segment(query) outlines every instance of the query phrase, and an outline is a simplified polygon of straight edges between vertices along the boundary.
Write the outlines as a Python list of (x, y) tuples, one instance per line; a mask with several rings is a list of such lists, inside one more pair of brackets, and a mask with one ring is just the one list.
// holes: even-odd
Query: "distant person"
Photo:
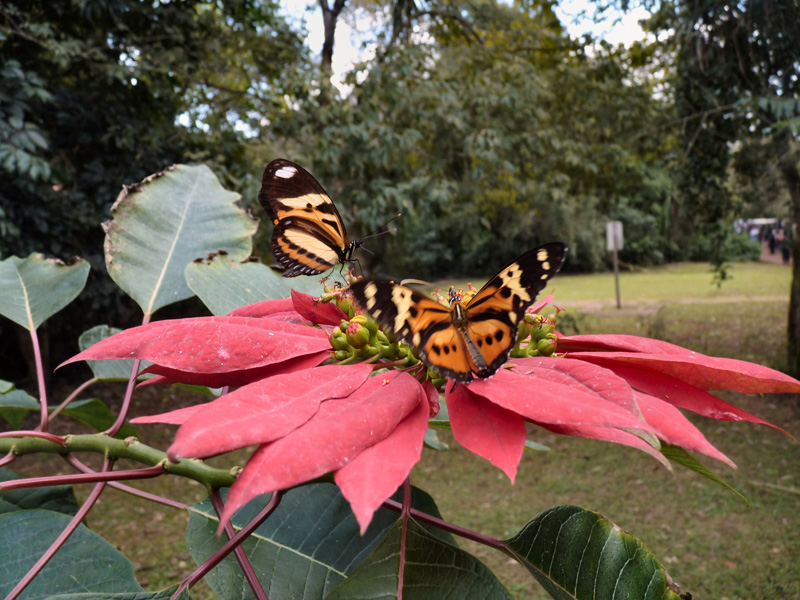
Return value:
[(790, 263), (792, 242), (793, 239), (792, 230), (788, 229), (784, 235), (784, 239), (781, 246), (781, 252), (783, 264), (787, 265)]
[(768, 244), (769, 250), (770, 255), (774, 255), (776, 249), (776, 245), (775, 232), (772, 226), (769, 226), (766, 239)]
[(785, 240), (785, 233), (783, 228), (778, 228), (774, 234), (776, 251), (783, 253), (783, 248)]

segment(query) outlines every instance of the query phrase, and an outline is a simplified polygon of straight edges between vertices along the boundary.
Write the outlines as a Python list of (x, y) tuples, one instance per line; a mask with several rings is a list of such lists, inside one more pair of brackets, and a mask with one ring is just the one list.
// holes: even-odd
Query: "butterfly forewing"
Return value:
[(566, 255), (566, 246), (560, 243), (549, 243), (525, 253), (490, 279), (469, 302), (456, 300), (448, 308), (407, 287), (387, 282), (359, 282), (350, 286), (354, 299), (381, 324), (404, 342), (415, 348), (425, 362), (447, 377), (459, 381), (470, 381), (474, 376), (488, 377), (505, 363), (516, 339), (518, 325), (528, 307), (532, 305), (549, 278), (558, 272)]
[(352, 249), (339, 213), (328, 195), (312, 175), (295, 163), (284, 159), (276, 159), (269, 163), (264, 172), (258, 199), (275, 226), (271, 246), (276, 260), (286, 268), (284, 276), (294, 276), (302, 274), (312, 275), (326, 271), (338, 262), (349, 261)]
[(358, 282), (351, 285), (349, 289), (357, 303), (400, 340), (413, 347), (427, 364), (433, 365), (444, 375), (457, 379), (456, 374), (468, 375), (470, 371), (469, 356), (464, 347), (464, 340), (453, 326), (450, 309), (408, 287), (388, 282)]

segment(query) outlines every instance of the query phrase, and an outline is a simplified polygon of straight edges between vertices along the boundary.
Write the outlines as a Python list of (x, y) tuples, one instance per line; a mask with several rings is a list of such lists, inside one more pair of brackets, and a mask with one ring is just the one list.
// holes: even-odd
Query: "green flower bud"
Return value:
[(356, 315), (347, 328), (346, 335), (347, 342), (354, 348), (359, 349), (363, 348), (370, 342), (370, 333), (366, 326), (357, 321), (360, 317)]

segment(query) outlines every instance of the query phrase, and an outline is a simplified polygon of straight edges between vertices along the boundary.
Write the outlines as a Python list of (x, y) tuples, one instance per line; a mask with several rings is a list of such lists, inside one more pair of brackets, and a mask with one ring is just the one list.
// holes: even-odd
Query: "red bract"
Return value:
[[(353, 510), (363, 532), (377, 507), (399, 487), (419, 459), (429, 416), (438, 412), (438, 393), (429, 381), (423, 385), (405, 371), (373, 372), (381, 357), (367, 353), (371, 333), (359, 321), (357, 330), (367, 332), (359, 347), (342, 350), (342, 335), (332, 338), (349, 363), (370, 356), (371, 363), (318, 366), (332, 355), (329, 331), (347, 318), (336, 306), (293, 291), (292, 300), (267, 301), (238, 309), (228, 316), (153, 323), (112, 336), (70, 360), (141, 357), (154, 363), (147, 371), (158, 375), (157, 380), (241, 387), (209, 403), (133, 421), (137, 423), (163, 422), (181, 425), (167, 454), (172, 461), (185, 457), (206, 457), (251, 445), (259, 445), (231, 489), (221, 523), (255, 496), (295, 486), (331, 472)], [(527, 422), (557, 433), (614, 442), (640, 449), (669, 467), (660, 449), (660, 441), (706, 455), (734, 466), (677, 409), (685, 408), (713, 418), (768, 423), (710, 394), (707, 390), (733, 389), (745, 392), (800, 392), (800, 382), (776, 371), (741, 361), (710, 357), (664, 342), (631, 336), (597, 335), (559, 338), (557, 351), (567, 356), (513, 359), (490, 378), (447, 386), (446, 396), (451, 427), (457, 442), (501, 469), (513, 482), (524, 450)], [(412, 372), (425, 373), (411, 363)]]

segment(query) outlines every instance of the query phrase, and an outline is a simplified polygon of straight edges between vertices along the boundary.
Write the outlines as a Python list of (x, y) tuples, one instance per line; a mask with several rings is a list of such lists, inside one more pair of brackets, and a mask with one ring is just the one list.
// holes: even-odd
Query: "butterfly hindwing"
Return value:
[(259, 200), (275, 226), (272, 238), (271, 245), (275, 259), (286, 268), (283, 276), (312, 275), (326, 271), (339, 262), (348, 262), (354, 246), (349, 242), (340, 215), (327, 193), (310, 173), (295, 163), (284, 159), (276, 159), (268, 164), (263, 175)]
[(556, 242), (537, 247), (525, 253), (490, 279), (476, 294), (465, 308), (467, 336), (474, 342), (483, 357), (488, 375), (494, 373), (506, 360), (516, 340), (517, 328), (527, 308), (533, 304), (537, 296), (550, 278), (558, 272), (566, 256), (566, 245)]
[(453, 324), (450, 309), (408, 287), (388, 282), (373, 281), (353, 283), (349, 289), (355, 300), (386, 329), (403, 342), (415, 348), (425, 362), (432, 365), (444, 375), (459, 380), (470, 373), (469, 353), (464, 346), (463, 338)]
[(505, 363), (515, 342), (519, 323), (549, 279), (558, 272), (566, 256), (566, 245), (559, 243), (549, 243), (525, 253), (490, 279), (469, 301), (455, 299), (448, 308), (407, 287), (387, 282), (362, 282), (351, 284), (350, 289), (355, 301), (399, 339), (415, 348), (424, 361), (448, 378), (464, 382), (470, 381), (474, 376), (488, 377)]

